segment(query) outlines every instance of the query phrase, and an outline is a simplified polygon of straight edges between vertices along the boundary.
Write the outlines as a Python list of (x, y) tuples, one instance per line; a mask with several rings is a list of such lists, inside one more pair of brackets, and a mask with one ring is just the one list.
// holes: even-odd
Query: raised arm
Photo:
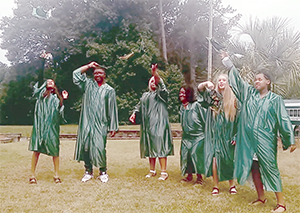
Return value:
[(89, 62), (91, 63), (82, 66), (73, 71), (73, 83), (83, 90), (84, 90), (85, 84), (87, 77), (86, 78), (86, 73), (88, 69), (93, 68), (99, 67), (99, 64), (95, 62)]
[(250, 85), (242, 79), (238, 71), (235, 66), (234, 66), (227, 53), (226, 52), (222, 52), (224, 53), (221, 53), (222, 61), (223, 65), (230, 70), (229, 71), (228, 77), (229, 75), (229, 84), (232, 90), (239, 101), (244, 102), (246, 96), (247, 96)]
[(45, 88), (46, 88), (46, 82), (45, 82), (40, 86), (42, 87), (38, 87), (38, 81), (33, 87), (33, 97), (37, 98), (41, 95), (39, 95), (41, 91)]
[(214, 89), (214, 84), (212, 82), (208, 81), (204, 82), (203, 82), (198, 85), (198, 90), (199, 92), (203, 92), (207, 89), (212, 90)]
[(154, 76), (155, 82), (156, 87), (157, 86), (160, 80), (160, 77), (157, 71), (157, 64), (152, 64), (151, 68), (152, 70), (152, 76)]

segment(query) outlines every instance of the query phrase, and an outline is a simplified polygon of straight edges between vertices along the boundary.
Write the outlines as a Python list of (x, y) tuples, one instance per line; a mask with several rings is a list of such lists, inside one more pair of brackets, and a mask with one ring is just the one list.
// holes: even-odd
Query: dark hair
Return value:
[[(189, 103), (191, 103), (195, 101), (196, 101), (195, 91), (193, 87), (191, 86), (190, 86), (184, 85), (186, 86), (183, 86), (179, 89), (179, 93), (178, 94), (180, 93), (180, 90), (183, 88), (185, 90), (186, 98)], [(179, 98), (179, 95), (178, 95), (178, 99), (179, 99), (180, 103), (181, 103), (180, 99)]]
[(262, 71), (260, 72), (258, 72), (254, 75), (262, 74), (263, 74), (263, 75), (265, 79), (270, 81), (270, 84), (268, 86), (268, 90), (271, 90), (271, 82), (272, 84), (271, 76), (269, 75), (270, 74)]

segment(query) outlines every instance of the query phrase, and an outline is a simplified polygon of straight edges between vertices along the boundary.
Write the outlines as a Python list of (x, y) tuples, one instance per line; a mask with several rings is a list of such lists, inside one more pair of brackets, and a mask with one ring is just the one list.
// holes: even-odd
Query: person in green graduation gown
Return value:
[(156, 174), (155, 166), (156, 164), (156, 159), (158, 157), (161, 168), (161, 174), (158, 180), (165, 180), (168, 178), (167, 167), (167, 156), (173, 155), (173, 144), (171, 131), (169, 121), (167, 108), (168, 98), (168, 92), (165, 85), (163, 81), (160, 77), (157, 71), (157, 64), (152, 64), (152, 76), (148, 83), (149, 91), (144, 93), (143, 94), (138, 104), (133, 111), (133, 112), (129, 119), (132, 123), (136, 123), (136, 118), (137, 120), (140, 114), (141, 119), (140, 130), (140, 152), (141, 158), (149, 157), (150, 171), (146, 176), (146, 178), (154, 177)]
[[(104, 183), (108, 182), (106, 149), (107, 138), (107, 134), (109, 131), (112, 138), (118, 130), (118, 115), (115, 90), (105, 82), (106, 76), (105, 69), (95, 62), (90, 62), (89, 64), (82, 66), (74, 71), (73, 72), (73, 81), (83, 92), (82, 104), (75, 149), (75, 160), (80, 161), (84, 161), (85, 173), (81, 180), (83, 182), (90, 181), (93, 177), (93, 166), (98, 167), (100, 171), (97, 179)], [(94, 79), (87, 77), (86, 72), (92, 68)]]
[(254, 86), (250, 85), (242, 79), (238, 71), (229, 58), (227, 52), (222, 52), (221, 54), (223, 64), (229, 69), (229, 78), (230, 84), (236, 96), (241, 101), (241, 113), (239, 121), (238, 128), (235, 162), (235, 176), (240, 184), (244, 184), (251, 171), (254, 184), (257, 192), (258, 198), (249, 204), (256, 205), (266, 203), (266, 197), (264, 191), (274, 191), (277, 199), (277, 205), (271, 212), (282, 212), (286, 210), (282, 189), (282, 183), (277, 163), (277, 150), (278, 132), (281, 138), (284, 151), (290, 147), (290, 153), (296, 149), (292, 125), (284, 104), (282, 97), (270, 91), (271, 83), (270, 76), (266, 70), (262, 70), (255, 75)]
[(196, 184), (203, 184), (202, 174), (205, 172), (204, 167), (204, 147), (205, 129), (206, 111), (197, 100), (193, 87), (190, 86), (180, 87), (179, 94), (179, 99), (182, 103), (180, 107), (180, 121), (182, 128), (182, 137), (180, 153), (181, 176), (188, 175), (181, 181), (188, 182), (192, 181), (194, 172), (197, 175)]
[(234, 157), (235, 145), (236, 123), (238, 118), (237, 101), (233, 93), (228, 84), (228, 76), (225, 74), (220, 74), (217, 78), (216, 87), (212, 82), (208, 81), (199, 84), (198, 89), (203, 98), (202, 105), (208, 108), (207, 115), (205, 133), (204, 153), (205, 169), (205, 175), (208, 177), (212, 175), (213, 177), (213, 186), (212, 195), (219, 195), (219, 181), (229, 181), (229, 194), (236, 194), (237, 190), (234, 181)]
[(31, 163), (31, 176), (29, 179), (29, 183), (33, 184), (37, 184), (36, 175), (36, 168), (40, 154), (41, 153), (51, 156), (53, 156), (54, 172), (55, 173), (54, 178), (54, 183), (61, 183), (61, 179), (59, 177), (59, 144), (60, 146), (59, 135), (60, 128), (59, 124), (63, 117), (63, 99), (58, 90), (53, 79), (49, 79), (39, 87), (37, 82), (34, 86), (33, 98), (34, 96), (37, 100), (35, 105), (34, 116), (34, 122), (32, 130), (31, 138), (29, 142), (29, 150), (33, 152)]

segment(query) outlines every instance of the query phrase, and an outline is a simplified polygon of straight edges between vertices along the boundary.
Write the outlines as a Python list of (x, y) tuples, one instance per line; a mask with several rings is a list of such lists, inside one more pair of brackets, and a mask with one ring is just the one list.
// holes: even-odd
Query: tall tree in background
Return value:
[[(267, 71), (272, 78), (273, 86), (272, 90), (276, 93), (281, 95), (285, 98), (293, 98), (300, 97), (300, 87), (299, 83), (300, 77), (300, 32), (295, 32), (289, 28), (289, 21), (286, 19), (275, 17), (270, 19), (262, 20), (254, 19), (250, 18), (248, 22), (240, 27), (239, 33), (229, 47), (230, 52), (243, 56), (238, 58), (232, 55), (232, 58), (237, 66), (241, 71), (244, 77), (251, 83), (254, 78), (254, 73), (263, 70)], [(249, 39), (240, 39), (242, 37)]]
[[(46, 73), (46, 78), (56, 76), (56, 83), (63, 88), (68, 90), (70, 95), (66, 105), (66, 118), (71, 123), (77, 120), (80, 94), (71, 81), (71, 74), (74, 69), (94, 59), (104, 65), (108, 66), (108, 82), (116, 87), (122, 120), (126, 121), (128, 112), (146, 87), (150, 72), (150, 64), (157, 61), (161, 70), (173, 85), (168, 85), (171, 89), (172, 96), (170, 104), (171, 116), (176, 120), (177, 99), (179, 86), (182, 82), (180, 71), (194, 69), (198, 72), (206, 69), (206, 39), (207, 31), (206, 0), (191, 0), (187, 1), (175, 0), (91, 0), (87, 1), (79, 0), (55, 0), (51, 1), (33, 0), (17, 0), (17, 7), (14, 11), (14, 16), (10, 18), (7, 17), (1, 20), (0, 29), (3, 30), (1, 47), (8, 51), (8, 59), (14, 65), (10, 68), (10, 77), (17, 81), (11, 83), (2, 91), (1, 104), (11, 103), (16, 104), (15, 97), (7, 94), (21, 94), (29, 99), (31, 91), (26, 95), (18, 91), (23, 86), (14, 86), (22, 82), (22, 76), (31, 75), (31, 82), (38, 80), (38, 73), (43, 69), (39, 55), (43, 51), (50, 52), (54, 55), (53, 71)], [(235, 24), (236, 18), (230, 18), (231, 22), (223, 20), (222, 15), (230, 13), (231, 8), (224, 9), (219, 1), (215, 1), (216, 7), (221, 7), (220, 18), (216, 18), (216, 34), (223, 38), (227, 37), (227, 30)], [(134, 54), (126, 60), (120, 60), (119, 57), (130, 53)], [(162, 37), (162, 28), (162, 19), (166, 35)], [(165, 52), (162, 42), (165, 38), (167, 47)], [(196, 12), (194, 16), (189, 12), (189, 8)], [(44, 16), (41, 11), (49, 14)], [(193, 20), (193, 26), (188, 22)], [(21, 122), (28, 124), (29, 120)], [(168, 57), (162, 58), (165, 53)], [(23, 114), (29, 114), (26, 110)], [(33, 10), (36, 14), (32, 15)], [(24, 99), (24, 103), (28, 104)]]
[(159, 0), (159, 4), (160, 18), (161, 34), (162, 46), (163, 58), (166, 63), (168, 63), (167, 54), (166, 39), (164, 25), (163, 13), (162, 4), (162, 0)]

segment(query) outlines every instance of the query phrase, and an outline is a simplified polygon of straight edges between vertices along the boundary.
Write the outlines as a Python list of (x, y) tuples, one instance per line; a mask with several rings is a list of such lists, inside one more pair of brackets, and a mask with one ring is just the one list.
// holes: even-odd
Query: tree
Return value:
[[(263, 70), (268, 73), (272, 78), (273, 85), (272, 90), (286, 98), (293, 98), (300, 97), (298, 92), (300, 88), (299, 82), (300, 76), (300, 32), (295, 32), (291, 29), (288, 28), (289, 21), (286, 19), (276, 17), (261, 21), (257, 19), (253, 20), (250, 18), (248, 23), (239, 27), (240, 31), (236, 38), (229, 47), (230, 52), (244, 56), (240, 58), (232, 57), (236, 65), (241, 71), (245, 78), (250, 82), (254, 79), (254, 73)], [(247, 42), (238, 40), (241, 35), (249, 37)]]

